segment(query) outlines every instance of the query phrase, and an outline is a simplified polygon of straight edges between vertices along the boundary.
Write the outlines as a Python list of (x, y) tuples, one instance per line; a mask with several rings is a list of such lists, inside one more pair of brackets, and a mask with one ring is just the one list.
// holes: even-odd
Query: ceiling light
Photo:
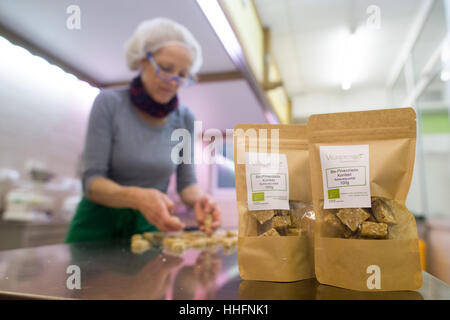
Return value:
[(20, 71), (28, 75), (33, 81), (37, 81), (40, 85), (44, 85), (67, 92), (75, 92), (75, 94), (87, 99), (86, 101), (91, 104), (96, 95), (101, 91), (97, 88), (93, 87), (86, 82), (79, 79), (72, 74), (66, 72), (59, 67), (50, 63), (41, 57), (34, 55), (27, 50), (19, 46), (13, 44), (6, 39), (0, 36), (0, 60), (4, 63), (14, 63), (15, 70)]

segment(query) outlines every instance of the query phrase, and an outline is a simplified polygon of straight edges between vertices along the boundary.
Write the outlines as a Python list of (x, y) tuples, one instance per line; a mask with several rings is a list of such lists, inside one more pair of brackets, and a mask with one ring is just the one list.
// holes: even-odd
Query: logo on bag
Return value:
[(367, 288), (371, 290), (376, 289), (381, 289), (381, 270), (379, 266), (375, 265), (370, 265), (369, 267), (368, 265), (366, 272), (367, 274), (371, 274), (372, 275), (368, 277), (367, 282)]

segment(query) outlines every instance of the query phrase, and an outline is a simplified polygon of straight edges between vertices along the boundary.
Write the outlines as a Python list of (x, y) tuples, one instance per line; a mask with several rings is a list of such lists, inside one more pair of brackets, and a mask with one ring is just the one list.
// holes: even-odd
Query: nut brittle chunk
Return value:
[(397, 222), (393, 214), (391, 209), (385, 201), (384, 201), (380, 198), (374, 198), (372, 201), (372, 212), (375, 217), (377, 221), (377, 222), (384, 223), (391, 225), (397, 224)]
[(253, 212), (253, 214), (257, 221), (261, 224), (262, 224), (268, 221), (275, 215), (275, 211), (273, 210), (263, 210), (259, 211)]
[(385, 223), (377, 223), (365, 221), (361, 225), (360, 235), (363, 237), (371, 238), (376, 239), (383, 239), (387, 238), (388, 232), (388, 225)]
[(363, 209), (361, 208), (343, 208), (345, 209), (340, 209), (337, 214), (338, 217), (341, 221), (344, 224), (353, 232), (355, 232), (362, 222), (366, 220), (370, 217), (370, 214)]

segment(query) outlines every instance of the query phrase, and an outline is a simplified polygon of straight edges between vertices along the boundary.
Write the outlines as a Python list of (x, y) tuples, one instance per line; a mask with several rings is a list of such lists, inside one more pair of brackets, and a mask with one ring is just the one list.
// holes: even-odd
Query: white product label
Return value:
[(370, 183), (369, 166), (369, 145), (348, 145), (346, 146), (320, 146), (320, 155), (322, 170), (324, 197), (324, 209), (347, 208), (367, 208), (371, 207)]
[(276, 209), (285, 210), (289, 210), (289, 177), (286, 154), (248, 153), (245, 154), (246, 164), (246, 176), (248, 199), (248, 208), (250, 211), (257, 210), (272, 210)]

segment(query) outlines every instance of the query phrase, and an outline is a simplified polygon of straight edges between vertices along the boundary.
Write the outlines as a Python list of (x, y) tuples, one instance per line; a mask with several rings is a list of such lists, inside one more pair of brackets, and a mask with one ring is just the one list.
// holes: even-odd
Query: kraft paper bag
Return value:
[[(382, 110), (315, 115), (309, 117), (308, 124), (312, 194), (316, 218), (315, 249), (315, 273), (319, 283), (349, 289), (363, 291), (389, 291), (418, 290), (422, 285), (422, 279), (416, 223), (414, 217), (406, 207), (405, 202), (410, 186), (414, 164), (416, 139), (416, 116), (413, 108), (399, 108)], [(365, 205), (359, 207), (356, 203)]]
[[(238, 239), (238, 261), (240, 276), (245, 280), (255, 280), (281, 282), (290, 282), (314, 277), (313, 249), (315, 216), (312, 204), (307, 136), (306, 126), (296, 125), (274, 125), (249, 124), (245, 125), (237, 125), (234, 130), (234, 152), (236, 187), (237, 201), (239, 218)], [(266, 175), (268, 182), (259, 173), (246, 164), (245, 153), (260, 153), (279, 156), (283, 171)], [(284, 209), (265, 209), (260, 206), (271, 205), (271, 201), (283, 202)], [(273, 195), (273, 190), (280, 190), (281, 194)], [(250, 181), (249, 186), (246, 179)]]

